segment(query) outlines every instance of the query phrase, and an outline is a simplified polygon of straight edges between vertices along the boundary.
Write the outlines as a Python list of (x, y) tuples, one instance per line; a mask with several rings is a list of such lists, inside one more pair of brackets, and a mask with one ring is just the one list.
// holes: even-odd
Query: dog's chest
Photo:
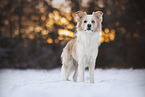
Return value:
[(92, 56), (95, 52), (95, 55), (98, 51), (98, 45), (100, 41), (100, 37), (99, 33), (94, 34), (96, 33), (92, 34), (88, 33), (86, 34), (82, 33), (82, 34), (77, 35), (77, 49), (79, 54), (87, 55), (88, 57), (89, 55)]

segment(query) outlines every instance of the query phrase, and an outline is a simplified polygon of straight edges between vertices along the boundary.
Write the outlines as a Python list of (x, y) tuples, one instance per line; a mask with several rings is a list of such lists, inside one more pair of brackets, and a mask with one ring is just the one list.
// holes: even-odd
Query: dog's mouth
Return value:
[(91, 27), (89, 27), (84, 31), (92, 31), (93, 33), (93, 30), (91, 30)]
[(88, 27), (87, 30), (91, 30), (91, 27)]

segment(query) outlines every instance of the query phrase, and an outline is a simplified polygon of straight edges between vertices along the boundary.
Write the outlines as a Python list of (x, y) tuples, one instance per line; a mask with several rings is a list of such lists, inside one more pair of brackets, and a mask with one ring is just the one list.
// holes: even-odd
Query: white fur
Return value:
[[(90, 77), (90, 82), (93, 83), (94, 83), (94, 73), (96, 58), (98, 54), (98, 48), (100, 44), (101, 32), (101, 26), (98, 31), (99, 32), (93, 32), (96, 30), (94, 30), (97, 26), (97, 20), (95, 20), (95, 24), (92, 24), (92, 18), (94, 21), (94, 19), (93, 15), (86, 15), (84, 19), (87, 20), (87, 23), (82, 23), (81, 26), (85, 28), (84, 29), (80, 31), (79, 29), (77, 32), (77, 38), (68, 42), (68, 43), (63, 50), (61, 57), (62, 59), (62, 64), (63, 64), (61, 69), (63, 78), (63, 80), (68, 80), (68, 78), (69, 74), (73, 71), (75, 71), (74, 75), (73, 76), (73, 80), (76, 81), (77, 81), (77, 77), (79, 73), (81, 83), (82, 82), (84, 82), (84, 77), (85, 67), (89, 67)], [(87, 28), (86, 24), (90, 24), (92, 25), (91, 30), (86, 30)], [(83, 13), (78, 15), (80, 15), (80, 16), (85, 14)], [(77, 18), (78, 20), (79, 23), (79, 18)]]
[(82, 81), (83, 83), (84, 79), (84, 75), (85, 67), (89, 66), (87, 67), (89, 67), (90, 75), (90, 82), (94, 83), (92, 82), (94, 82), (93, 76), (94, 78), (94, 74), (93, 74), (95, 66), (96, 58), (98, 54), (98, 48), (100, 41), (100, 32), (91, 33), (85, 32), (86, 33), (82, 32), (78, 32), (77, 35), (77, 50), (76, 48), (78, 58), (78, 62), (79, 66), (78, 68), (80, 76), (80, 81)]
[[(94, 29), (92, 21), (91, 23), (92, 19), (92, 15), (88, 15), (86, 16), (87, 24), (86, 22), (84, 30), (87, 32), (88, 30), (87, 29), (87, 25), (90, 24), (91, 24), (91, 28), (92, 32)], [(97, 26), (97, 23), (95, 23), (95, 26)], [(96, 22), (94, 18), (93, 20)], [(90, 32), (90, 31), (89, 30), (89, 32)]]

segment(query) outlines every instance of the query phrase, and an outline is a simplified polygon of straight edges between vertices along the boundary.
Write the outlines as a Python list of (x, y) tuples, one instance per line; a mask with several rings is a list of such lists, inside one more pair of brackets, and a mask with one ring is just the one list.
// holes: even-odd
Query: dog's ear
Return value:
[(77, 22), (81, 19), (86, 15), (88, 14), (86, 12), (78, 11), (74, 14), (76, 14), (76, 20)]
[(97, 17), (98, 20), (101, 21), (102, 21), (102, 18), (103, 12), (99, 11), (95, 11), (97, 12), (93, 12), (93, 14), (96, 18)]

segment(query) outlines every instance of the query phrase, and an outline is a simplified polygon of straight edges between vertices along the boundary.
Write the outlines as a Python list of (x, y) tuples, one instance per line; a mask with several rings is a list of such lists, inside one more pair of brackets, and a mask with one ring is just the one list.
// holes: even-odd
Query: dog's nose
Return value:
[(88, 24), (87, 27), (91, 27), (91, 24)]

